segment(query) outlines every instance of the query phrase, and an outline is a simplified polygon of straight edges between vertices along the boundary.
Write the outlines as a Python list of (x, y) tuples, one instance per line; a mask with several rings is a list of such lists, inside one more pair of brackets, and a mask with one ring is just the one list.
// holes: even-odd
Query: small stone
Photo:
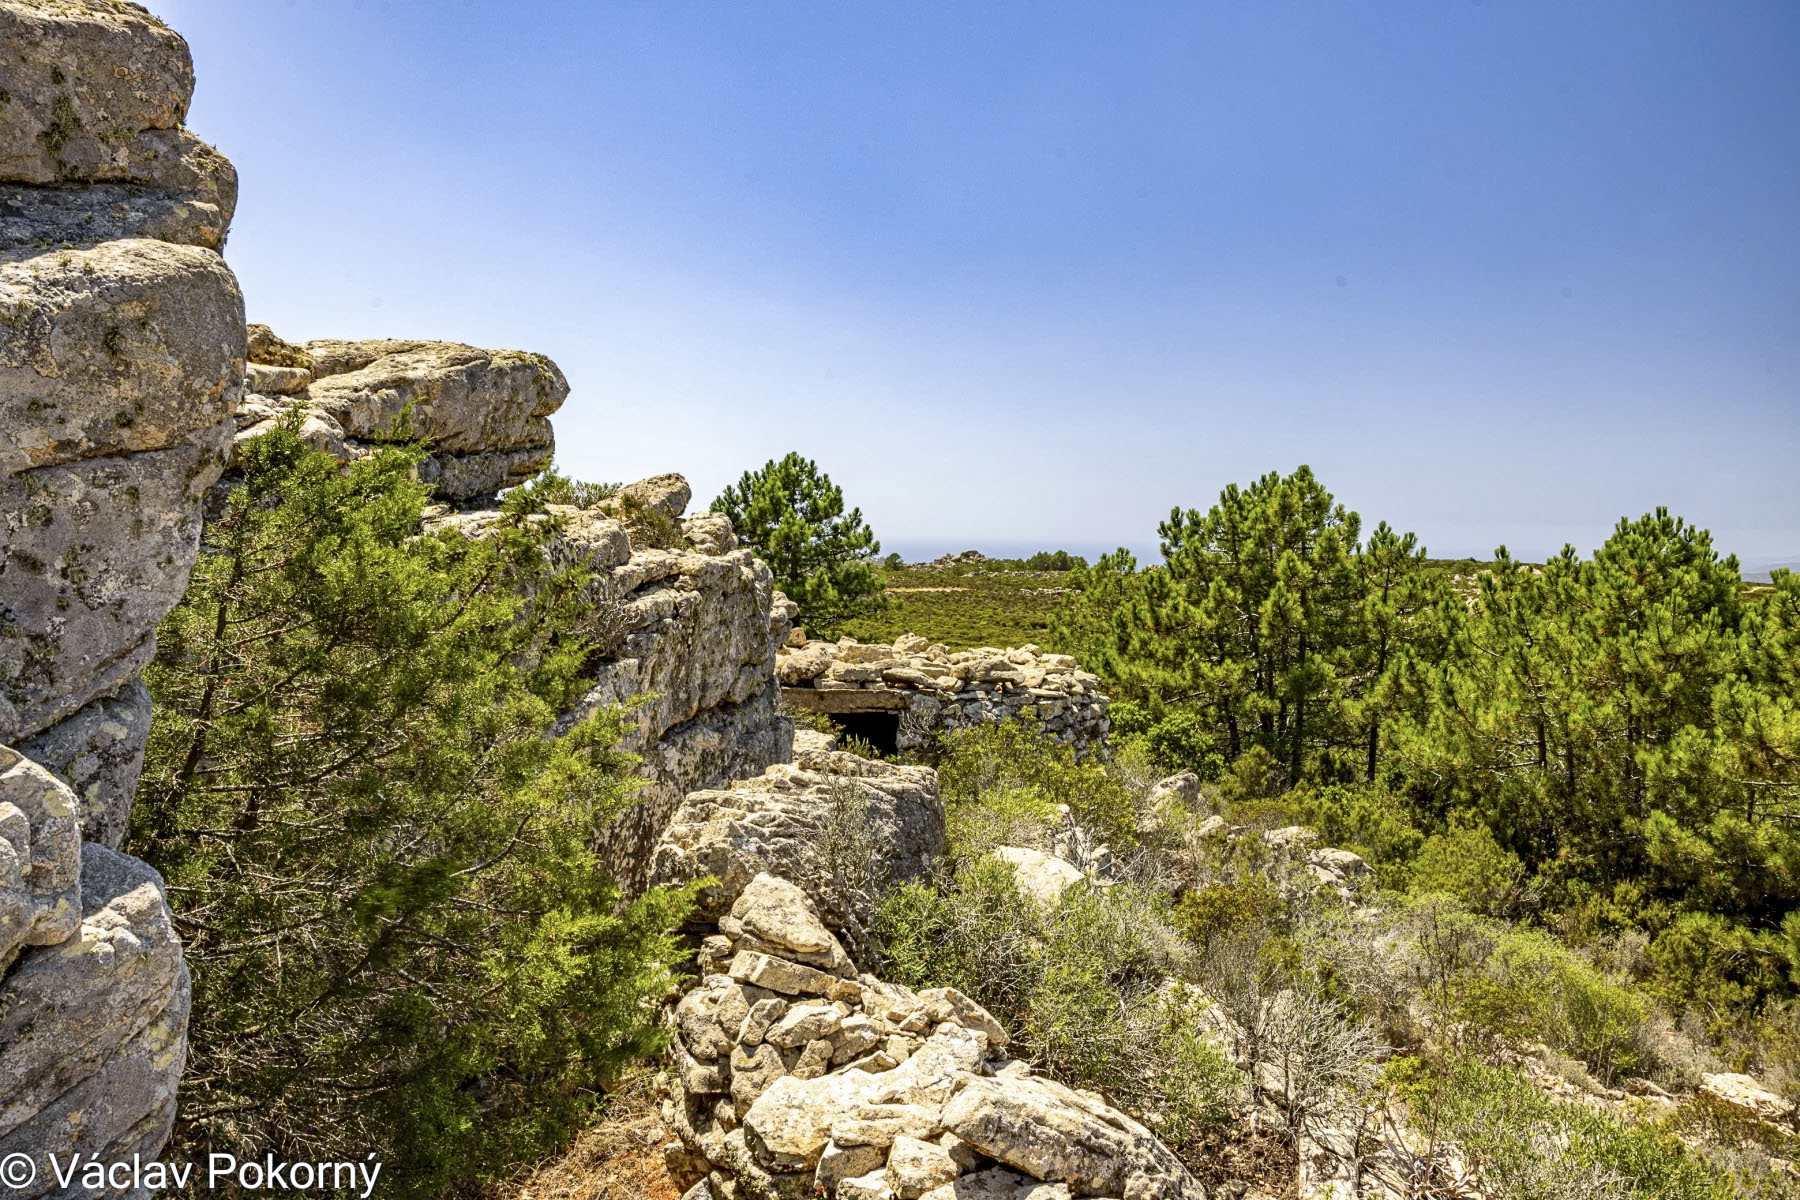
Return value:
[(920, 992), (919, 997), (932, 1021), (936, 1023), (949, 1022), (986, 1035), (990, 1046), (1002, 1047), (1008, 1044), (1009, 1038), (1000, 1023), (978, 1003), (954, 988), (936, 988)]
[(810, 967), (788, 962), (755, 952), (741, 951), (732, 960), (729, 973), (733, 979), (787, 995), (815, 995), (847, 1000), (856, 999), (860, 993), (855, 984)]
[(824, 1075), (831, 1065), (832, 1047), (830, 1041), (820, 1038), (806, 1044), (791, 1072), (796, 1077), (804, 1080), (817, 1078)]
[(730, 1093), (737, 1112), (746, 1113), (764, 1092), (787, 1072), (775, 1047), (764, 1044), (750, 1049), (740, 1046), (731, 1053), (731, 1068)]
[(956, 1163), (947, 1149), (937, 1144), (902, 1135), (895, 1138), (887, 1163), (886, 1178), (899, 1200), (914, 1200), (925, 1192), (954, 1181), (963, 1174), (963, 1168)]
[(822, 1153), (815, 1174), (815, 1183), (829, 1195), (842, 1195), (842, 1191), (836, 1191), (843, 1180), (856, 1176), (881, 1173), (885, 1163), (885, 1148), (868, 1145), (841, 1146), (831, 1141)]
[(797, 1047), (815, 1040), (827, 1038), (841, 1026), (842, 1016), (830, 1005), (803, 1004), (794, 1006), (764, 1034), (764, 1040), (778, 1047), (785, 1048)]
[(836, 1195), (838, 1200), (894, 1200), (894, 1194), (887, 1182), (885, 1171), (876, 1171), (865, 1175), (843, 1179), (839, 1184)]
[(797, 951), (815, 953), (826, 952), (836, 945), (836, 939), (817, 917), (805, 893), (794, 884), (763, 871), (745, 887), (733, 905), (731, 915), (741, 923), (743, 931), (773, 944)]
[(788, 1009), (788, 1003), (778, 998), (770, 997), (756, 1002), (748, 1011), (741, 1024), (738, 1040), (742, 1045), (753, 1046), (763, 1041), (770, 1027), (784, 1016)]

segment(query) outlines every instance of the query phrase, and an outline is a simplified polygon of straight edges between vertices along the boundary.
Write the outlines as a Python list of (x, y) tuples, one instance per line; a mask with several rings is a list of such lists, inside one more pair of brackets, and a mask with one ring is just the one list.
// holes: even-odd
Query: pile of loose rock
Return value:
[(1035, 644), (1011, 649), (985, 648), (954, 652), (915, 635), (903, 634), (891, 644), (865, 644), (846, 637), (836, 642), (810, 641), (798, 630), (778, 653), (776, 671), (789, 705), (834, 716), (888, 712), (899, 715), (895, 750), (929, 751), (936, 733), (1018, 718), (1036, 722), (1046, 734), (1082, 752), (1099, 747), (1110, 727), (1099, 677), (1081, 669), (1072, 656), (1042, 652)]
[(1098, 1097), (1033, 1075), (1028, 1064), (1007, 1056), (1008, 1033), (981, 1006), (952, 988), (916, 991), (860, 973), (805, 891), (766, 871), (745, 884), (701, 956), (704, 978), (675, 1005), (675, 1081), (663, 1115), (680, 1140), (669, 1151), (670, 1169), (691, 1200), (792, 1200), (821, 1194), (841, 1200), (1060, 1200), (1092, 1196), (1137, 1200), (1204, 1200), (1205, 1190), (1148, 1130)]

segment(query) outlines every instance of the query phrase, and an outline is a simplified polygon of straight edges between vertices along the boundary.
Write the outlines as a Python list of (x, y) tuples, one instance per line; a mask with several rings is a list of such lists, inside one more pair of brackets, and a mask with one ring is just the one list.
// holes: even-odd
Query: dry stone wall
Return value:
[[(184, 1055), (189, 983), (159, 877), (143, 863), (118, 853), (149, 727), (149, 699), (138, 676), (153, 654), (155, 626), (184, 590), (199, 545), (201, 500), (223, 469), (244, 374), (245, 323), (239, 286), (220, 256), (236, 197), (232, 165), (182, 127), (194, 81), (187, 44), (139, 6), (116, 0), (0, 0), (0, 563), (0, 1155), (152, 1155), (168, 1137)], [(47, 1172), (14, 1196), (42, 1196), (54, 1185)]]
[(1042, 652), (1035, 644), (1012, 649), (984, 648), (953, 652), (916, 635), (903, 634), (892, 644), (863, 644), (846, 637), (835, 643), (806, 640), (797, 634), (779, 652), (776, 668), (788, 704), (841, 719), (852, 732), (862, 732), (855, 719), (889, 713), (893, 719), (894, 744), (878, 749), (929, 753), (939, 733), (1013, 719), (1031, 720), (1048, 735), (1082, 753), (1101, 747), (1111, 724), (1106, 715), (1109, 698), (1100, 691), (1099, 677), (1080, 669), (1074, 657)]

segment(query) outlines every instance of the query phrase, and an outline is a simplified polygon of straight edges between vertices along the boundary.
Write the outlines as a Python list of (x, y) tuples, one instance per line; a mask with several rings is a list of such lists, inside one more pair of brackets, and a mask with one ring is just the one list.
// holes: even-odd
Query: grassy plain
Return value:
[(863, 642), (885, 642), (902, 633), (914, 633), (958, 650), (981, 646), (1010, 647), (1046, 642), (1051, 614), (1066, 593), (1066, 573), (1059, 571), (1026, 571), (1016, 562), (989, 561), (944, 567), (910, 566), (886, 570), (888, 598), (895, 603), (887, 611), (847, 621), (845, 632)]

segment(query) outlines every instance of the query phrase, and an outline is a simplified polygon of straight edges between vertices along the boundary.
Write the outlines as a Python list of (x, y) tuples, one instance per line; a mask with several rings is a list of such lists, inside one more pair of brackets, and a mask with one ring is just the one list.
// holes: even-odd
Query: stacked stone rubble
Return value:
[(930, 751), (939, 732), (1021, 718), (1036, 723), (1046, 734), (1082, 752), (1100, 747), (1111, 725), (1107, 717), (1108, 697), (1100, 691), (1100, 680), (1067, 655), (1045, 653), (1033, 645), (1010, 649), (984, 648), (955, 652), (913, 634), (902, 635), (891, 644), (863, 644), (846, 637), (835, 643), (806, 640), (797, 633), (778, 653), (776, 668), (786, 701), (792, 706), (833, 715), (891, 712), (900, 715), (896, 750)]
[[(0, 0), (0, 394), (0, 748), (0, 820), (0, 1155), (151, 1155), (167, 1139), (184, 1052), (189, 982), (157, 875), (118, 852), (149, 728), (149, 701), (139, 675), (154, 653), (154, 628), (183, 591), (197, 551), (201, 500), (223, 467), (244, 370), (244, 311), (236, 281), (219, 256), (237, 193), (232, 165), (182, 127), (194, 80), (187, 44), (137, 5), (109, 0)], [(43, 1195), (54, 1183), (44, 1171), (17, 1196)]]
[(1204, 1188), (1147, 1129), (1097, 1096), (1034, 1075), (1028, 1064), (1007, 1055), (1008, 1033), (982, 1006), (953, 989), (911, 990), (858, 971), (810, 896), (793, 883), (765, 871), (744, 885), (700, 958), (705, 975), (674, 1005), (674, 1079), (663, 1117), (678, 1136), (668, 1155), (670, 1169), (689, 1200), (792, 1200), (819, 1195), (838, 1200), (1051, 1200), (1095, 1196), (1135, 1200), (1204, 1200)]

